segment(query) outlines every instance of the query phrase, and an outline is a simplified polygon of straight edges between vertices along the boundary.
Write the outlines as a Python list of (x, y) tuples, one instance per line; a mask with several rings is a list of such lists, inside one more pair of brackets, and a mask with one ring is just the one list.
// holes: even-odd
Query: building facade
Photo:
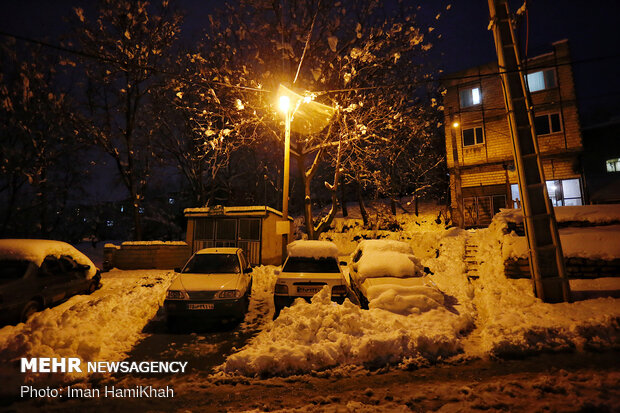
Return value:
[[(470, 227), (486, 226), (501, 208), (520, 207), (518, 180), (515, 168), (512, 141), (498, 66), (496, 62), (472, 68), (446, 76), (442, 82), (446, 90), (444, 105), (447, 163), (450, 175), (451, 206), (453, 219), (459, 226)], [(554, 206), (579, 205), (584, 203), (584, 184), (579, 158), (583, 149), (569, 49), (567, 40), (554, 43), (552, 52), (527, 59), (526, 79), (534, 108), (535, 126), (548, 192)]]

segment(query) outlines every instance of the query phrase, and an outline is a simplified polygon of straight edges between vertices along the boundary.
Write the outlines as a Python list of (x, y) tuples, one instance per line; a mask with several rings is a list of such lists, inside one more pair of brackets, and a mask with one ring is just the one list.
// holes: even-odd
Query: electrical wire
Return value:
[[(406, 86), (426, 84), (456, 80), (480, 79), (494, 77), (507, 73), (520, 72), (518, 69), (513, 71), (499, 70), (483, 74), (435, 77), (408, 83), (399, 83), (371, 86), (343, 89), (333, 89), (314, 92), (317, 96), (334, 93), (356, 92), (359, 91), (395, 88)], [(83, 51), (53, 44), (23, 36), (0, 31), (0, 36), (7, 37), (39, 45), (63, 52), (112, 63), (123, 66), (130, 66), (128, 63), (118, 61), (110, 57), (87, 53)], [(530, 66), (529, 70), (556, 68), (563, 66), (598, 62), (620, 58), (620, 53), (610, 55), (598, 56), (558, 63)], [(169, 71), (150, 66), (132, 64), (131, 67), (156, 72), (188, 81), (188, 78), (182, 74)], [(208, 83), (226, 87), (265, 93), (276, 93), (267, 89), (244, 86), (215, 81), (208, 81)]]

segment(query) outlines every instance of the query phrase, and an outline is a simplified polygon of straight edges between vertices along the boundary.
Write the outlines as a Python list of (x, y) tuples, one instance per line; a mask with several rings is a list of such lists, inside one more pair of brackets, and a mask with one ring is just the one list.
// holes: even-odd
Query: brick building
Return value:
[[(501, 80), (498, 74), (498, 63), (494, 62), (448, 75), (441, 81), (446, 89), (444, 105), (447, 163), (450, 174), (451, 205), (454, 220), (462, 226), (469, 227), (484, 226), (489, 224), (493, 215), (501, 208), (519, 207), (519, 192), (517, 175), (515, 169), (512, 145)], [(527, 78), (535, 115), (535, 125), (548, 191), (554, 206), (584, 204), (583, 182), (579, 158), (583, 148), (568, 43), (564, 40), (554, 43), (551, 52), (527, 59)]]

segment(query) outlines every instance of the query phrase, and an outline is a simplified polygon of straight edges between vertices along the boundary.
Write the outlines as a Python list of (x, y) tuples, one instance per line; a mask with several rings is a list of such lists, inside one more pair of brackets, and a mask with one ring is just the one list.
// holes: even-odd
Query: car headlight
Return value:
[(166, 299), (181, 300), (188, 299), (187, 293), (185, 291), (177, 290), (168, 290), (166, 295)]
[(238, 290), (223, 290), (216, 293), (215, 297), (221, 299), (231, 299), (238, 298), (241, 296), (241, 292)]

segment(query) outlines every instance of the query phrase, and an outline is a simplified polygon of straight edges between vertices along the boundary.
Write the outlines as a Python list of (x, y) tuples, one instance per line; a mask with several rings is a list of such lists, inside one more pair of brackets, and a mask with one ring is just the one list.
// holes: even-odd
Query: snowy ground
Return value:
[[(503, 274), (502, 243), (496, 227), (471, 232), (455, 228), (447, 229), (434, 212), (419, 216), (399, 215), (402, 232), (366, 231), (354, 222), (338, 219), (335, 230), (323, 236), (337, 244), (342, 255), (352, 252), (359, 239), (381, 237), (409, 242), (416, 256), (432, 271), (431, 279), (444, 297), (442, 306), (431, 308), (420, 306), (402, 314), (379, 308), (363, 310), (354, 304), (334, 305), (323, 291), (309, 303), (300, 301), (272, 321), (273, 307), (271, 299), (275, 282), (274, 266), (255, 268), (252, 301), (246, 320), (230, 334), (243, 338), (226, 347), (213, 341), (213, 335), (198, 334), (189, 339), (171, 341), (156, 357), (206, 359), (217, 353), (222, 364), (194, 369), (188, 375), (153, 379), (133, 377), (98, 377), (97, 382), (129, 385), (171, 383), (189, 408), (195, 394), (206, 394), (220, 401), (220, 391), (259, 393), (262, 388), (270, 403), (228, 402), (240, 409), (283, 409), (360, 411), (413, 409), (451, 411), (482, 409), (521, 410), (552, 408), (562, 410), (618, 406), (620, 375), (615, 356), (620, 348), (620, 298), (599, 298), (560, 304), (545, 304), (533, 296), (530, 280), (507, 280)], [(172, 274), (164, 271), (115, 271), (105, 275), (103, 288), (91, 296), (79, 296), (37, 315), (25, 325), (0, 329), (0, 358), (4, 367), (22, 355), (73, 356), (111, 360), (144, 357), (135, 349), (160, 333), (148, 329), (149, 322), (157, 324), (158, 310)], [(502, 364), (526, 357), (544, 360), (543, 366), (581, 359), (584, 364), (567, 370), (532, 368), (502, 371)], [(477, 245), (480, 278), (470, 281), (464, 260), (466, 245)], [(334, 380), (352, 386), (346, 396), (339, 397), (335, 388), (321, 393), (325, 398), (309, 396), (310, 389), (327, 388)], [(606, 290), (620, 287), (615, 279), (572, 282), (573, 287), (584, 288), (583, 283), (602, 284)], [(468, 371), (464, 378), (447, 377), (442, 383), (431, 376), (445, 371)], [(474, 366), (495, 371), (494, 375), (476, 377)], [(303, 392), (296, 405), (293, 390)], [(599, 360), (596, 368), (588, 365), (589, 359)], [(6, 377), (15, 381), (15, 374)]]

